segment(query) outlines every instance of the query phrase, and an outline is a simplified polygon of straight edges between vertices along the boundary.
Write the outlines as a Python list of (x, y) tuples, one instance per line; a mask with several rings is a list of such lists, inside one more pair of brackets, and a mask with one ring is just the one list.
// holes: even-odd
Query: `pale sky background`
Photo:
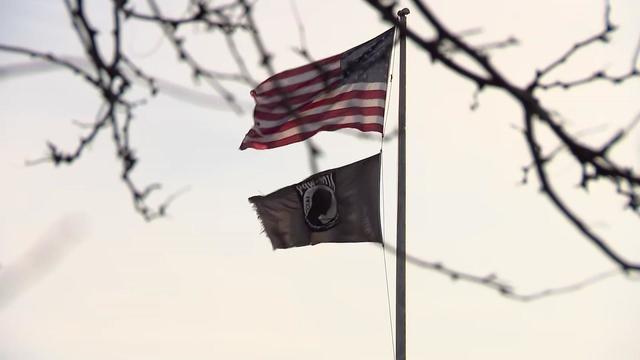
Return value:
[[(274, 252), (246, 198), (270, 192), (309, 176), (306, 150), (302, 143), (268, 151), (236, 150), (251, 123), (249, 87), (233, 88), (247, 112), (239, 116), (227, 110), (212, 92), (210, 109), (161, 95), (137, 112), (132, 139), (141, 161), (133, 176), (139, 182), (162, 181), (165, 196), (189, 186), (190, 190), (170, 207), (169, 217), (146, 224), (133, 210), (108, 133), (104, 133), (73, 167), (24, 166), (24, 161), (42, 156), (48, 139), (70, 150), (82, 133), (71, 120), (91, 121), (97, 110), (97, 97), (83, 81), (61, 70), (27, 77), (0, 78), (0, 200), (0, 360), (153, 359), (393, 359), (382, 250), (374, 244), (331, 244)], [(483, 92), (478, 111), (469, 111), (474, 86), (431, 62), (411, 44), (408, 49), (408, 253), (479, 275), (495, 273), (525, 293), (568, 284), (615, 267), (540, 195), (535, 181), (520, 187), (521, 167), (531, 161), (521, 134), (511, 128), (522, 121), (517, 105), (498, 91)], [(407, 278), (408, 358), (415, 359), (640, 359), (640, 282), (617, 276), (576, 293), (524, 303), (509, 300), (488, 289), (409, 265)], [(509, 78), (521, 84), (574, 43), (602, 28), (603, 1), (486, 1), (440, 0), (428, 2), (444, 22), (455, 32), (480, 27), (484, 33), (468, 39), (480, 43), (517, 36), (520, 46), (494, 52), (493, 59)], [(637, 115), (640, 83), (636, 80), (621, 88), (601, 84), (569, 92), (551, 91), (542, 99), (565, 116), (570, 130), (596, 129), (582, 139), (598, 144)], [(315, 58), (333, 55), (370, 39), (388, 28), (373, 11), (359, 1), (297, 1), (311, 51)], [(571, 205), (620, 252), (639, 262), (638, 216), (620, 210), (624, 203), (607, 184), (593, 187), (589, 197), (576, 187), (580, 170), (563, 154), (551, 169)], [(0, 1), (0, 42), (71, 55), (81, 55), (61, 0)], [(627, 70), (640, 32), (640, 2), (633, 0), (613, 1), (613, 21), (622, 27), (608, 47), (595, 46), (555, 75), (566, 80), (604, 68), (616, 74)], [(126, 50), (157, 76), (190, 86), (190, 76), (156, 26), (131, 24)], [(256, 7), (258, 21), (279, 71), (305, 62), (290, 50), (299, 43), (290, 1), (262, 0)], [(378, 141), (359, 141), (343, 131), (314, 136), (326, 153), (319, 162), (322, 169), (343, 165), (377, 152)], [(384, 146), (385, 221), (387, 241), (395, 244), (395, 141)], [(187, 45), (210, 67), (232, 67), (218, 40), (195, 34)], [(640, 132), (635, 132), (613, 155), (636, 168), (640, 163)], [(97, 22), (108, 24), (105, 2), (87, 1)], [(0, 65), (20, 63), (27, 59), (1, 53)], [(254, 57), (247, 57), (257, 79), (265, 76)], [(393, 300), (393, 256), (386, 254)], [(397, 107), (391, 105), (388, 129), (395, 127)], [(409, 26), (425, 28), (414, 9)], [(185, 7), (172, 2), (176, 17)]]

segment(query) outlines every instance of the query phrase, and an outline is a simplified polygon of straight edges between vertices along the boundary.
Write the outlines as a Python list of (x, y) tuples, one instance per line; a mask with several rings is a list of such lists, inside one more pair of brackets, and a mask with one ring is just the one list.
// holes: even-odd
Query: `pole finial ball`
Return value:
[(410, 10), (408, 8), (404, 8), (400, 10), (397, 13), (398, 16), (402, 17), (407, 15), (410, 14)]

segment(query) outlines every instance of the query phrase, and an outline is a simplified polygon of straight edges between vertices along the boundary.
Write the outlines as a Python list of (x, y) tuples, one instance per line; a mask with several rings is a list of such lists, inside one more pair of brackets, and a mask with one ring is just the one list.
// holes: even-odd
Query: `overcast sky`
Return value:
[[(103, 133), (74, 166), (24, 166), (25, 160), (43, 156), (48, 140), (71, 150), (83, 132), (72, 120), (91, 122), (98, 108), (98, 97), (84, 82), (61, 70), (20, 77), (0, 77), (0, 198), (4, 204), (0, 209), (0, 359), (38, 360), (123, 359), (393, 359), (383, 252), (373, 244), (331, 244), (274, 252), (246, 198), (298, 182), (310, 174), (304, 143), (263, 151), (237, 149), (252, 120), (249, 87), (232, 88), (246, 112), (234, 115), (206, 85), (192, 88), (211, 97), (208, 107), (162, 95), (138, 110), (131, 138), (141, 160), (133, 176), (140, 183), (159, 181), (164, 185), (158, 199), (186, 188), (190, 189), (170, 206), (169, 217), (147, 224), (135, 213), (120, 174), (110, 137)], [(457, 77), (410, 45), (408, 49), (408, 253), (482, 276), (493, 272), (523, 293), (561, 286), (616, 268), (614, 264), (582, 237), (539, 192), (536, 181), (520, 186), (521, 167), (531, 162), (522, 135), (512, 128), (523, 120), (517, 105), (501, 92), (489, 91), (480, 94), (478, 110), (471, 112), (474, 85)], [(409, 265), (407, 279), (407, 343), (409, 359), (639, 359), (640, 351), (640, 282), (617, 276), (575, 293), (525, 303), (516, 302), (478, 285), (453, 281), (435, 272)], [(521, 45), (493, 53), (493, 60), (514, 82), (521, 84), (576, 42), (600, 30), (603, 21), (603, 1), (488, 1), (440, 0), (428, 2), (451, 30), (483, 29), (468, 40), (478, 44), (516, 36)], [(636, 80), (621, 88), (600, 84), (570, 92), (552, 91), (541, 98), (566, 118), (566, 126), (573, 131), (589, 130), (583, 139), (597, 145), (637, 115), (640, 83)], [(372, 38), (388, 28), (371, 9), (359, 1), (296, 1), (313, 57), (331, 56)], [(589, 224), (629, 258), (640, 262), (637, 215), (621, 211), (625, 202), (605, 184), (594, 186), (588, 196), (576, 187), (581, 171), (563, 154), (551, 169), (564, 196)], [(61, 1), (0, 1), (0, 43), (26, 46), (72, 56), (82, 55)], [(640, 32), (640, 3), (634, 0), (613, 1), (613, 21), (621, 26), (610, 46), (594, 46), (556, 75), (566, 80), (604, 68), (616, 74), (627, 70)], [(125, 50), (158, 77), (191, 87), (190, 76), (156, 26), (130, 24)], [(305, 63), (291, 49), (300, 43), (290, 1), (260, 1), (256, 7), (257, 20), (279, 71)], [(321, 170), (343, 165), (378, 152), (380, 141), (361, 141), (344, 131), (314, 136), (323, 149)], [(395, 141), (383, 145), (385, 240), (395, 244)], [(232, 68), (219, 39), (190, 29), (188, 46), (211, 67)], [(640, 133), (633, 133), (613, 155), (623, 163), (640, 166)], [(246, 41), (247, 61), (258, 81), (266, 76)], [(109, 24), (105, 4), (88, 3), (98, 24)], [(395, 128), (397, 87), (394, 83), (387, 129)], [(23, 63), (27, 58), (0, 53), (0, 66)], [(392, 301), (394, 258), (385, 255)], [(427, 29), (415, 13), (407, 18), (411, 27)], [(167, 10), (180, 17), (185, 7), (174, 3)]]

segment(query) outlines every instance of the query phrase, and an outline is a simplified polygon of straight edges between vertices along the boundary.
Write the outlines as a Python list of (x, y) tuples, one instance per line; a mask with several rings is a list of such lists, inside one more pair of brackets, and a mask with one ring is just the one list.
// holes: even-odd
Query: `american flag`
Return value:
[(353, 128), (362, 131), (372, 131), (383, 132), (385, 102), (390, 58), (393, 45), (394, 29), (392, 28), (373, 39), (347, 51), (337, 55), (273, 75), (250, 92), (256, 103), (254, 111), (254, 125), (245, 136), (240, 148), (269, 149), (305, 140), (321, 131), (332, 131), (344, 128)]

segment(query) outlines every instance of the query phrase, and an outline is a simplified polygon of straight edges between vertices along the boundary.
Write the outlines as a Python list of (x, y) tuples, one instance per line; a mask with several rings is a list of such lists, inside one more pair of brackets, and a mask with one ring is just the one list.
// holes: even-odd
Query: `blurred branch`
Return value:
[(617, 29), (610, 21), (610, 14), (611, 10), (609, 1), (606, 0), (605, 7), (604, 28), (599, 32), (581, 41), (577, 42), (558, 58), (542, 69), (536, 72), (536, 76), (532, 84), (532, 85), (537, 86), (542, 78), (547, 75), (553, 70), (561, 65), (566, 63), (571, 57), (581, 50), (588, 47), (593, 44), (598, 42), (607, 43), (609, 40), (609, 35)]
[(509, 297), (526, 302), (540, 299), (549, 296), (566, 294), (578, 291), (615, 276), (622, 275), (621, 271), (616, 269), (599, 273), (589, 277), (581, 281), (560, 287), (542, 290), (523, 295), (514, 294)]
[[(167, 20), (163, 20), (157, 22), (168, 40), (170, 41), (178, 55), (179, 60), (191, 68), (193, 80), (197, 80), (202, 78), (221, 96), (222, 96), (234, 112), (240, 113), (241, 109), (237, 104), (235, 98), (220, 82), (220, 80), (228, 80), (244, 82), (249, 81), (241, 74), (233, 74), (217, 72), (203, 67), (199, 63), (184, 46), (185, 39), (176, 35), (178, 25), (168, 24)], [(161, 10), (155, 0), (146, 0), (151, 8), (155, 18), (163, 19)], [(195, 19), (189, 23), (198, 23), (196, 21), (207, 22), (207, 20), (200, 19), (200, 20)], [(209, 30), (214, 29), (211, 26)]]
[(76, 246), (82, 241), (86, 234), (87, 230), (86, 220), (81, 217), (68, 215), (55, 222), (48, 231), (22, 256), (15, 261), (0, 267), (0, 312), (16, 298), (46, 275)]
[[(624, 273), (618, 269), (603, 272), (590, 276), (583, 280), (559, 287), (546, 289), (528, 293), (523, 293), (519, 292), (505, 280), (500, 278), (497, 274), (492, 273), (484, 276), (480, 276), (453, 269), (439, 262), (428, 261), (409, 254), (407, 254), (407, 262), (418, 267), (436, 272), (449, 278), (453, 281), (461, 281), (476, 284), (498, 292), (505, 297), (514, 300), (526, 302), (537, 300), (547, 297), (575, 292), (615, 276), (621, 275)], [(394, 246), (386, 243), (382, 245), (384, 249), (395, 255), (396, 251)]]
[(478, 45), (475, 47), (481, 52), (487, 52), (492, 50), (503, 49), (514, 46), (518, 45), (520, 41), (514, 37), (510, 37), (504, 40), (491, 42)]
[[(65, 0), (64, 4), (71, 19), (73, 29), (84, 52), (84, 59), (70, 59), (64, 56), (12, 45), (0, 44), (0, 51), (24, 55), (70, 71), (84, 78), (98, 93), (102, 102), (96, 122), (89, 123), (82, 121), (85, 133), (75, 148), (69, 151), (62, 150), (52, 142), (47, 143), (47, 157), (26, 163), (32, 165), (48, 162), (58, 165), (71, 164), (80, 159), (86, 150), (106, 129), (110, 129), (111, 136), (121, 168), (120, 176), (131, 195), (135, 210), (148, 221), (165, 215), (173, 196), (155, 207), (148, 205), (150, 195), (161, 188), (160, 184), (154, 183), (139, 187), (131, 175), (138, 162), (130, 141), (130, 127), (135, 117), (135, 109), (146, 103), (148, 99), (134, 100), (128, 99), (132, 83), (139, 83), (149, 89), (149, 96), (153, 97), (160, 91), (191, 101), (196, 101), (203, 96), (158, 78), (136, 64), (134, 60), (126, 54), (122, 46), (126, 31), (125, 20), (134, 20), (159, 26), (173, 45), (180, 60), (192, 69), (193, 80), (203, 79), (215, 90), (234, 111), (239, 113), (242, 109), (228, 89), (223, 85), (223, 81), (233, 81), (251, 85), (255, 84), (235, 43), (234, 35), (239, 31), (260, 33), (254, 23), (248, 24), (244, 17), (251, 12), (253, 5), (245, 1), (233, 1), (223, 5), (213, 6), (206, 1), (193, 1), (186, 17), (176, 18), (164, 17), (160, 8), (154, 0), (147, 0), (153, 13), (149, 15), (136, 12), (132, 7), (125, 7), (128, 1), (114, 0), (110, 2), (111, 25), (108, 29), (112, 47), (110, 55), (103, 52), (106, 46), (97, 40), (100, 31), (87, 14), (84, 0)], [(205, 68), (185, 47), (184, 38), (177, 33), (180, 27), (201, 25), (209, 32), (218, 31), (224, 38), (228, 50), (238, 67), (238, 73), (224, 73)], [(260, 51), (266, 53), (265, 47), (259, 47)], [(209, 106), (214, 103), (210, 100), (206, 100)], [(28, 70), (22, 69), (25, 74)]]
[[(178, 100), (195, 105), (212, 109), (225, 109), (229, 107), (223, 101), (204, 92), (195, 90), (186, 86), (181, 85), (169, 80), (155, 76), (147, 78), (131, 75), (134, 84), (147, 86), (152, 94), (154, 94), (153, 87), (155, 87), (155, 94), (163, 94)], [(30, 76), (42, 73), (64, 69), (66, 68), (45, 61), (36, 60), (32, 61), (21, 62), (0, 67), (0, 81), (23, 76)], [(87, 71), (90, 67), (88, 62), (81, 58), (60, 55), (59, 58), (67, 61), (85, 71)], [(249, 108), (252, 104), (248, 101), (239, 101), (238, 104), (244, 109)], [(124, 67), (123, 71), (127, 73), (133, 71)], [(129, 59), (125, 56), (124, 61)]]
[[(226, 31), (232, 31), (236, 29), (246, 29), (246, 25), (242, 23), (233, 23), (223, 16), (223, 11), (217, 8), (208, 8), (205, 4), (199, 3), (196, 11), (186, 18), (174, 19), (162, 17), (154, 11), (154, 15), (147, 15), (138, 13), (132, 9), (122, 9), (127, 18), (132, 18), (164, 25), (169, 26), (175, 31), (182, 25), (189, 24), (204, 24), (208, 29), (217, 28)], [(216, 19), (212, 19), (212, 15), (218, 18)], [(157, 9), (156, 5), (153, 9)]]
[[(75, 74), (82, 76), (86, 81), (95, 86), (99, 86), (100, 85), (97, 79), (91, 74), (70, 61), (52, 54), (40, 52), (36, 50), (28, 49), (20, 47), (0, 44), (0, 51), (1, 51), (31, 56), (31, 58), (42, 60), (54, 65), (59, 66), (68, 70)], [(6, 71), (9, 75), (12, 71), (12, 69)]]

